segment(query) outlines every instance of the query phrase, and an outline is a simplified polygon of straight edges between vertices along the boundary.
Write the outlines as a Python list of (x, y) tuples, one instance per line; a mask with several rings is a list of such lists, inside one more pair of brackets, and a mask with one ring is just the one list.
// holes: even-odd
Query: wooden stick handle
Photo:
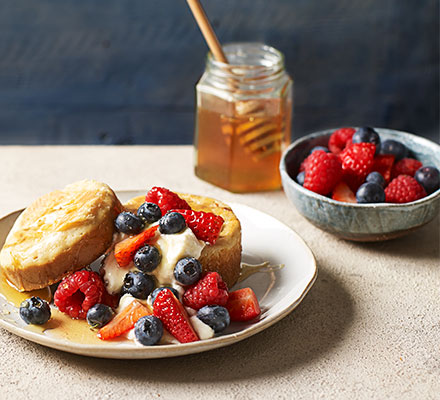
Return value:
[(215, 59), (224, 63), (228, 63), (227, 59), (220, 44), (216, 35), (199, 0), (186, 0), (200, 29), (207, 43), (210, 50), (214, 56)]

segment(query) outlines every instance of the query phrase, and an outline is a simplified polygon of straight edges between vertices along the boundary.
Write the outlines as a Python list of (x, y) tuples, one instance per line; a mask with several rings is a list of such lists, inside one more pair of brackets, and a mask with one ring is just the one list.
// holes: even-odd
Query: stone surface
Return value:
[(315, 399), (436, 399), (440, 391), (440, 318), (439, 295), (440, 270), (439, 249), (439, 219), (403, 238), (388, 242), (369, 244), (352, 243), (338, 239), (314, 227), (298, 214), (281, 191), (259, 194), (232, 194), (201, 181), (192, 174), (192, 147), (137, 147), (0, 147), (1, 184), (0, 201), (0, 215), (25, 206), (37, 196), (79, 179), (92, 178), (106, 182), (116, 189), (146, 189), (153, 185), (163, 185), (175, 190), (209, 195), (223, 200), (243, 203), (266, 212), (283, 221), (303, 237), (316, 256), (319, 272), (317, 281), (299, 307), (279, 323), (249, 339), (228, 347), (200, 354), (170, 359), (137, 361), (105, 360), (78, 356), (50, 349), (27, 341), (0, 329), (0, 399), (51, 398), (82, 399), (142, 398), (161, 399), (205, 399), (218, 398), (251, 399), (269, 398), (286, 399), (298, 398)]

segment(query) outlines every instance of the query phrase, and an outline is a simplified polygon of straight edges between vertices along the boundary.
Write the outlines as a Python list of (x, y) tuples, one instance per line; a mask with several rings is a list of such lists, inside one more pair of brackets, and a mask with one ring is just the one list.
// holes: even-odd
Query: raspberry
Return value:
[(81, 270), (65, 278), (59, 285), (54, 295), (54, 303), (61, 312), (68, 314), (71, 318), (78, 319), (86, 319), (87, 311), (94, 305), (100, 302), (105, 292), (105, 288), (101, 278), (96, 272), (85, 270)]
[(171, 191), (165, 188), (159, 187), (153, 187), (146, 195), (145, 201), (157, 204), (161, 210), (163, 216), (168, 211), (172, 209), (186, 209), (190, 210), (191, 208), (185, 200), (181, 199), (178, 195)]
[(326, 195), (331, 192), (336, 185), (340, 180), (342, 175), (341, 164), (336, 155), (331, 153), (327, 153), (321, 150), (317, 150), (308, 156), (304, 162), (306, 166), (304, 183), (303, 187), (319, 194)]
[(353, 134), (355, 133), (355, 128), (340, 128), (333, 132), (329, 140), (328, 147), (331, 152), (337, 155), (347, 147), (351, 143)]
[(221, 216), (218, 216), (212, 213), (205, 212), (201, 211), (187, 210), (176, 209), (171, 211), (180, 213), (184, 218), (188, 227), (192, 230), (195, 236), (200, 240), (207, 242), (212, 245), (216, 242), (220, 233), (224, 220)]
[(197, 310), (207, 305), (216, 305), (225, 306), (228, 299), (228, 289), (226, 284), (217, 272), (209, 272), (195, 284), (188, 288), (183, 295), (183, 303), (187, 306)]
[(405, 203), (414, 201), (424, 197), (427, 195), (425, 190), (413, 177), (406, 175), (399, 175), (398, 177), (393, 179), (390, 183), (385, 189), (386, 202), (391, 203)]
[(404, 158), (399, 161), (395, 163), (391, 172), (391, 178), (393, 179), (399, 176), (400, 175), (407, 175), (413, 177), (414, 177), (415, 173), (418, 169), (422, 167), (423, 164), (419, 161), (415, 159), (411, 158)]

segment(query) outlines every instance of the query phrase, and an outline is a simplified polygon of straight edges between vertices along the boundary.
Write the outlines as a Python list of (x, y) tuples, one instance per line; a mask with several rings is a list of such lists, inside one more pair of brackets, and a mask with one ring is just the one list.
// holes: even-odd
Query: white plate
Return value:
[[(242, 228), (243, 261), (249, 263), (257, 263), (268, 261), (272, 264), (284, 264), (284, 268), (271, 272), (260, 272), (253, 275), (233, 288), (251, 287), (258, 297), (262, 311), (261, 317), (256, 321), (248, 323), (233, 323), (223, 335), (214, 338), (192, 343), (142, 347), (132, 342), (123, 341), (94, 345), (80, 343), (51, 336), (47, 333), (37, 332), (23, 322), (19, 316), (17, 309), (0, 297), (0, 326), (17, 335), (42, 345), (72, 353), (105, 358), (138, 359), (158, 358), (187, 355), (226, 346), (247, 338), (269, 327), (287, 315), (297, 307), (313, 284), (318, 274), (313, 254), (301, 238), (288, 227), (269, 215), (244, 205), (230, 204), (241, 222)], [(0, 220), (0, 246), (2, 246), (9, 231), (21, 211), (15, 211)], [(122, 202), (142, 193), (125, 191), (117, 193)]]

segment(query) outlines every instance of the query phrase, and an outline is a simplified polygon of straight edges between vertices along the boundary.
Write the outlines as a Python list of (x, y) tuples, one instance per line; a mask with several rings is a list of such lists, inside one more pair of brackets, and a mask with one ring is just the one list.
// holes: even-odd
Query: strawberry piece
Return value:
[(154, 315), (160, 319), (165, 327), (179, 342), (184, 343), (198, 341), (199, 339), (191, 324), (187, 313), (182, 304), (169, 289), (164, 289), (159, 292), (156, 297), (153, 305), (154, 311)]
[(183, 296), (183, 303), (187, 306), (197, 310), (207, 305), (216, 305), (225, 306), (228, 299), (228, 289), (226, 284), (217, 272), (210, 272), (204, 276), (195, 284), (189, 287), (185, 292)]
[(146, 244), (148, 244), (151, 242), (155, 235), (158, 225), (155, 225), (142, 232), (135, 236), (127, 238), (120, 242), (115, 245), (114, 254), (117, 262), (120, 267), (127, 267), (133, 260), (135, 253), (142, 247)]
[(391, 178), (391, 173), (395, 159), (394, 155), (387, 154), (385, 155), (379, 155), (374, 158), (374, 162), (373, 164), (372, 171), (376, 171), (380, 173), (384, 178), (387, 185), (390, 182)]
[(151, 315), (152, 313), (151, 309), (146, 305), (143, 304), (136, 300), (134, 300), (125, 308), (118, 314), (106, 325), (99, 330), (97, 336), (103, 340), (107, 340), (115, 338), (119, 336), (133, 328), (138, 320), (142, 317), (147, 315)]
[(353, 203), (357, 203), (356, 197), (352, 190), (350, 188), (345, 182), (341, 182), (337, 184), (332, 193), (332, 199), (335, 200), (343, 202)]
[(329, 150), (333, 153), (337, 155), (343, 151), (346, 147), (352, 143), (352, 137), (355, 132), (355, 129), (346, 127), (347, 128), (341, 128), (334, 131), (330, 137), (328, 145)]
[(407, 175), (413, 177), (414, 177), (415, 173), (418, 169), (422, 167), (423, 164), (419, 161), (415, 159), (411, 158), (403, 158), (394, 164), (394, 165), (391, 172), (391, 178), (393, 179), (399, 176), (400, 175)]
[(336, 185), (341, 179), (342, 173), (341, 164), (337, 156), (331, 153), (327, 153), (322, 150), (317, 150), (308, 156), (304, 162), (305, 164), (305, 178), (303, 187), (319, 194), (326, 195), (331, 192)]
[(390, 183), (385, 189), (386, 202), (391, 203), (404, 203), (411, 202), (417, 200), (426, 196), (427, 194), (425, 190), (413, 177), (406, 175), (399, 175), (398, 177), (393, 179)]
[(176, 209), (172, 212), (177, 212), (181, 214), (184, 218), (188, 227), (192, 230), (195, 236), (200, 240), (207, 242), (212, 245), (215, 244), (216, 240), (217, 240), (224, 222), (223, 218), (212, 213), (200, 211)]
[(260, 307), (257, 298), (255, 294), (251, 288), (244, 288), (229, 293), (228, 303), (227, 301), (226, 307), (229, 313), (231, 321), (248, 321), (255, 318), (261, 314)]
[(160, 187), (153, 187), (147, 194), (145, 200), (147, 202), (151, 202), (157, 204), (161, 210), (163, 216), (167, 212), (172, 209), (186, 209), (190, 210), (191, 208), (186, 201), (180, 198), (177, 194), (173, 192), (168, 189)]

